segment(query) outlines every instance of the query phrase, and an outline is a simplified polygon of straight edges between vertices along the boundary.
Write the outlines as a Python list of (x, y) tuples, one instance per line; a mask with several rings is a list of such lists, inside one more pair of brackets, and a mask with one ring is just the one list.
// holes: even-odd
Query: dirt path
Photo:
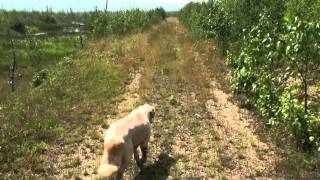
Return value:
[(214, 72), (210, 72), (204, 65), (208, 58), (206, 54), (196, 51), (193, 39), (175, 18), (171, 18), (150, 32), (148, 52), (149, 56), (142, 65), (146, 70), (142, 73), (140, 91), (141, 101), (155, 103), (157, 107), (157, 119), (154, 125), (154, 133), (151, 143), (151, 155), (147, 168), (138, 174), (133, 170), (129, 171), (128, 179), (162, 179), (198, 177), (235, 179), (253, 177), (273, 177), (273, 171), (275, 155), (270, 145), (259, 140), (259, 137), (255, 135), (250, 122), (253, 118), (246, 112), (229, 101), (230, 96), (219, 89), (214, 77)]
[(179, 22), (176, 18), (171, 18), (150, 32), (148, 41), (149, 45), (147, 49), (148, 54), (143, 64), (144, 69), (141, 73), (140, 96), (141, 103), (148, 102), (154, 103), (157, 108), (157, 117), (153, 126), (154, 132), (151, 142), (150, 155), (147, 168), (140, 172), (134, 167), (129, 173), (128, 179), (160, 179), (193, 178), (234, 179), (258, 178), (263, 179), (274, 179), (304, 177), (311, 177), (309, 173), (299, 169), (301, 165), (301, 157), (295, 159), (291, 156), (300, 156), (287, 149), (278, 148), (271, 138), (266, 138), (263, 129), (261, 131), (262, 121), (258, 119), (249, 111), (240, 107), (231, 101), (232, 95), (222, 90), (224, 85), (228, 85), (225, 77), (227, 73), (223, 58), (218, 60), (214, 53), (218, 53), (216, 48), (194, 38)]
[(207, 109), (215, 118), (216, 122), (214, 128), (220, 138), (219, 142), (222, 148), (220, 154), (222, 161), (230, 161), (228, 162), (223, 162), (227, 166), (223, 168), (228, 178), (237, 179), (251, 177), (257, 177), (270, 176), (275, 170), (275, 157), (274, 147), (271, 145), (261, 141), (257, 135), (255, 135), (253, 124), (255, 120), (250, 114), (250, 113), (234, 104), (230, 100), (230, 95), (225, 93), (217, 87), (216, 82), (212, 80), (211, 84), (212, 94), (216, 97), (216, 101), (208, 100), (206, 104)]
[(126, 94), (124, 95), (125, 99), (121, 102), (119, 104), (117, 109), (120, 116), (124, 116), (130, 112), (130, 111), (136, 107), (139, 100), (139, 94), (137, 94), (137, 90), (139, 89), (140, 83), (141, 75), (138, 71), (138, 73), (136, 73), (131, 83), (127, 88)]

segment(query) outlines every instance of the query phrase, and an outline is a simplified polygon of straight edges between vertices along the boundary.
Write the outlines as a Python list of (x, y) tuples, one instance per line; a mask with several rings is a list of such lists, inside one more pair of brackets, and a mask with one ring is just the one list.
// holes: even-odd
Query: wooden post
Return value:
[(80, 47), (82, 50), (84, 46), (83, 43), (83, 39), (81, 34), (81, 32), (79, 36), (80, 40)]
[(12, 52), (12, 56), (13, 60), (11, 66), (10, 64), (9, 75), (9, 81), (11, 85), (11, 89), (13, 93), (15, 90), (15, 77), (17, 64), (16, 59), (16, 55), (15, 48), (13, 40), (10, 35), (10, 33), (8, 30), (8, 34), (10, 39)]
[(83, 40), (81, 32), (81, 26), (80, 22), (78, 26), (79, 32), (79, 36), (80, 44), (80, 48), (83, 49), (84, 45), (83, 44)]

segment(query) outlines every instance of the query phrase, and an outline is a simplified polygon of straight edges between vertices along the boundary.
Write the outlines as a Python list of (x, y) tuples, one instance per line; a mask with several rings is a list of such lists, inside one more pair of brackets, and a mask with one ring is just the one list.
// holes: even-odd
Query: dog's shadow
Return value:
[(144, 167), (140, 173), (133, 179), (136, 180), (147, 180), (145, 179), (152, 180), (154, 179), (159, 180), (166, 180), (169, 175), (171, 166), (173, 166), (176, 162), (176, 160), (174, 158), (170, 157), (166, 154), (163, 153), (159, 155), (158, 159), (154, 164)]

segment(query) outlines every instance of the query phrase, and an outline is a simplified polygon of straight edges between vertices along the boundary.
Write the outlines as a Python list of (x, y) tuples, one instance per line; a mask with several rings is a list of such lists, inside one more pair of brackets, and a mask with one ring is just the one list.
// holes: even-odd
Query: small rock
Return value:
[(191, 94), (192, 99), (195, 99), (196, 97), (196, 95), (193, 91)]
[(196, 114), (194, 115), (198, 118), (199, 118), (203, 117), (199, 114)]

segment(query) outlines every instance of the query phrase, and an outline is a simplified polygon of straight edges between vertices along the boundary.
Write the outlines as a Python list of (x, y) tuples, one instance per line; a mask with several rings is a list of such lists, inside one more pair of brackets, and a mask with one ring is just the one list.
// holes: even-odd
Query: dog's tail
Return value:
[(110, 164), (106, 161), (105, 156), (107, 154), (114, 153), (118, 156), (121, 156), (123, 152), (124, 144), (125, 143), (123, 138), (121, 137), (113, 137), (113, 138), (105, 140), (104, 147), (104, 153), (105, 153), (102, 159), (102, 162), (98, 170), (98, 175), (102, 176), (103, 177), (113, 177), (118, 171), (119, 170), (117, 166)]
[(102, 176), (103, 177), (109, 177), (113, 176), (117, 173), (118, 169), (118, 167), (113, 165), (107, 164), (103, 164), (99, 167), (98, 171), (98, 175)]

